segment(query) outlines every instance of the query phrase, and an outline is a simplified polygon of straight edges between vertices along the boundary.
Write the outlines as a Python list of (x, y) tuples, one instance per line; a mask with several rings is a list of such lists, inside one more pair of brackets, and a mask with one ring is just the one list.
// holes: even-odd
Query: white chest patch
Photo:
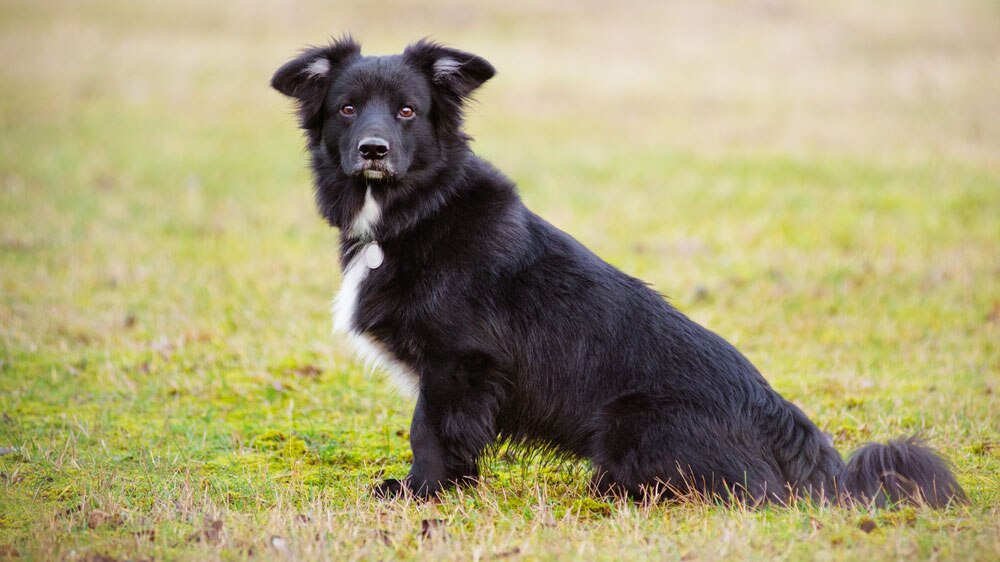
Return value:
[(374, 227), (380, 218), (381, 210), (371, 193), (371, 189), (367, 188), (363, 206), (357, 214), (351, 224), (350, 233), (354, 236), (364, 238), (371, 238)]
[[(356, 352), (369, 370), (381, 369), (388, 372), (394, 383), (406, 394), (415, 395), (417, 391), (419, 378), (415, 372), (388, 352), (382, 344), (370, 336), (357, 330), (355, 323), (361, 287), (367, 277), (372, 271), (366, 264), (360, 251), (345, 268), (340, 288), (334, 299), (332, 310), (334, 332), (346, 335), (355, 348)], [(380, 209), (368, 190), (366, 194), (365, 205), (352, 222), (352, 231), (360, 234), (359, 229), (369, 235), (380, 215)]]

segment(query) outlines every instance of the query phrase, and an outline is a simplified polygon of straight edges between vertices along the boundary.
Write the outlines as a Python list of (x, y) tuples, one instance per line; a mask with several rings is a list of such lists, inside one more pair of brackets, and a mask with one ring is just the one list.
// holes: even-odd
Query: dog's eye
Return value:
[(340, 111), (342, 115), (349, 116), (353, 116), (356, 112), (356, 107), (350, 104), (346, 104), (341, 107)]
[(410, 106), (403, 106), (398, 113), (399, 117), (406, 119), (412, 118), (415, 114), (414, 109)]

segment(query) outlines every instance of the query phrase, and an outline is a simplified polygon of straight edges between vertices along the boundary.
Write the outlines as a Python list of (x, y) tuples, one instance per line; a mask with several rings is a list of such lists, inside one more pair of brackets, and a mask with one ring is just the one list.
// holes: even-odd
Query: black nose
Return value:
[(359, 142), (358, 149), (363, 159), (380, 160), (389, 152), (389, 143), (384, 139), (376, 137), (366, 137)]

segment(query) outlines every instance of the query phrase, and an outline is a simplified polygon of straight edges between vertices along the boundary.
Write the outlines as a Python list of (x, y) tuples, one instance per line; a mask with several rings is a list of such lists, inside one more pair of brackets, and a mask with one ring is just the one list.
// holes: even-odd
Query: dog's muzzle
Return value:
[(379, 180), (386, 179), (392, 176), (392, 166), (386, 158), (390, 151), (390, 143), (381, 137), (371, 136), (361, 139), (357, 147), (360, 160), (355, 170), (355, 175), (361, 175), (366, 179)]

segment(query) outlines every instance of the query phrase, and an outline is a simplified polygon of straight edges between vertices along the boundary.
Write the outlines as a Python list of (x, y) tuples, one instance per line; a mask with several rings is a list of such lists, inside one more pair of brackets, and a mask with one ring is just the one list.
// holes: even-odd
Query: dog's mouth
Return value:
[(381, 161), (364, 160), (355, 169), (353, 175), (356, 177), (361, 177), (367, 180), (385, 181), (391, 179), (394, 175), (393, 171), (391, 166)]

